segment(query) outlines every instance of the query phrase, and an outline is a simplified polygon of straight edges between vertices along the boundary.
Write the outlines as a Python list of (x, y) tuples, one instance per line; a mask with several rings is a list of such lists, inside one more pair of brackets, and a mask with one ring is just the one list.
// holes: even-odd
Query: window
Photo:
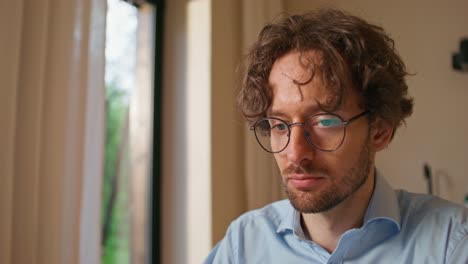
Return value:
[(106, 41), (106, 139), (102, 197), (102, 264), (141, 263), (157, 262), (159, 258), (159, 221), (158, 182), (154, 176), (159, 169), (159, 153), (152, 145), (158, 146), (158, 132), (153, 133), (153, 127), (159, 125), (159, 110), (154, 108), (160, 104), (153, 101), (160, 97), (155, 87), (155, 83), (160, 83), (160, 56), (155, 56), (158, 52), (155, 40), (155, 22), (162, 19), (155, 19), (158, 10), (149, 4), (134, 5), (121, 0), (108, 0), (108, 7)]

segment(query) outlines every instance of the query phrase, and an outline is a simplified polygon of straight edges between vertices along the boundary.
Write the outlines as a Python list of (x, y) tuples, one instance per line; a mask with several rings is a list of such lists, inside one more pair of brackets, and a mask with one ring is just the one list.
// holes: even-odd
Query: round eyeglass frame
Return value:
[[(286, 149), (289, 144), (290, 140), (291, 128), (294, 126), (300, 126), (304, 128), (307, 121), (318, 116), (325, 115), (332, 115), (340, 119), (342, 123), (343, 129), (343, 136), (341, 141), (336, 148), (329, 150), (321, 148), (315, 145), (307, 136), (304, 129), (304, 137), (309, 144), (313, 147), (321, 151), (326, 152), (331, 152), (335, 151), (340, 148), (344, 141), (346, 137), (346, 127), (359, 118), (369, 114), (369, 111), (364, 111), (346, 120), (345, 120), (340, 116), (334, 113), (321, 113), (317, 114), (307, 117), (305, 122), (294, 122), (289, 124), (285, 121), (281, 119), (273, 117), (269, 117), (263, 118), (255, 122), (249, 129), (253, 131), (258, 144), (262, 147), (261, 148), (267, 152), (275, 154), (281, 152)], [(283, 123), (287, 126), (288, 130), (287, 135), (288, 139), (285, 145), (281, 150), (277, 151), (271, 151), (264, 147), (261, 142), (255, 128), (261, 122), (270, 119), (274, 119), (279, 121)]]

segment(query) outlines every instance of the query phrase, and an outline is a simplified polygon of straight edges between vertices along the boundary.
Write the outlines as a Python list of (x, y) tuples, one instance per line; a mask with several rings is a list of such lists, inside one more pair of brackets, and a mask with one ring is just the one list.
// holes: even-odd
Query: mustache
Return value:
[(281, 171), (282, 175), (286, 176), (290, 174), (309, 174), (322, 175), (326, 175), (326, 170), (322, 168), (315, 167), (310, 164), (303, 164), (305, 165), (300, 165), (298, 166), (294, 165), (290, 165)]

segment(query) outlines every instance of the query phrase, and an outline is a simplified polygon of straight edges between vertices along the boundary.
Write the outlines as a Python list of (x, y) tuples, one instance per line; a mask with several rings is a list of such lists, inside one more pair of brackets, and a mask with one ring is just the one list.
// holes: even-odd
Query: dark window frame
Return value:
[(153, 4), (155, 10), (154, 17), (154, 41), (154, 80), (153, 87), (154, 91), (153, 106), (153, 136), (151, 177), (151, 195), (149, 220), (151, 232), (148, 249), (149, 259), (148, 263), (156, 264), (162, 262), (161, 255), (161, 203), (162, 157), (162, 112), (163, 78), (162, 74), (163, 56), (163, 41), (165, 0), (123, 0), (137, 7), (145, 3)]
[(162, 71), (163, 63), (163, 42), (164, 20), (164, 13), (165, 9), (164, 0), (147, 0), (155, 6), (154, 26), (155, 30), (154, 36), (155, 41), (154, 46), (155, 50), (154, 55), (154, 74), (153, 127), (153, 138), (152, 181), (151, 186), (152, 190), (151, 195), (152, 199), (151, 204), (151, 220), (150, 218), (151, 228), (150, 263), (154, 264), (161, 263), (161, 209), (161, 202), (162, 198), (161, 193), (162, 167), (162, 106), (163, 84), (163, 75)]

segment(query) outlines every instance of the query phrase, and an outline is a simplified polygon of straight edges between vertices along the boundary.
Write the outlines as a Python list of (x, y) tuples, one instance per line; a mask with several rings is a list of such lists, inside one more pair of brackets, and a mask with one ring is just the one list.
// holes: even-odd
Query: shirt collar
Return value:
[(393, 222), (397, 227), (400, 231), (400, 211), (397, 197), (395, 192), (383, 177), (375, 170), (375, 182), (373, 194), (369, 203), (366, 213), (364, 217), (364, 225), (366, 225), (374, 220), (379, 219), (385, 219)]
[[(375, 169), (375, 187), (364, 218), (364, 226), (371, 222), (378, 219), (387, 220), (394, 223), (399, 231), (400, 229), (400, 213), (397, 196), (394, 191), (384, 178), (377, 173)], [(283, 218), (276, 231), (277, 233), (281, 233), (290, 230), (300, 237), (304, 236), (300, 224), (300, 213), (293, 208), (291, 204), (289, 204)]]
[[(288, 199), (288, 205), (285, 213), (283, 218), (276, 231), (277, 233), (281, 233), (290, 230), (292, 231), (297, 230), (297, 226), (298, 224), (300, 228), (300, 223), (299, 212), (294, 209)], [(300, 230), (302, 230), (301, 227)]]

